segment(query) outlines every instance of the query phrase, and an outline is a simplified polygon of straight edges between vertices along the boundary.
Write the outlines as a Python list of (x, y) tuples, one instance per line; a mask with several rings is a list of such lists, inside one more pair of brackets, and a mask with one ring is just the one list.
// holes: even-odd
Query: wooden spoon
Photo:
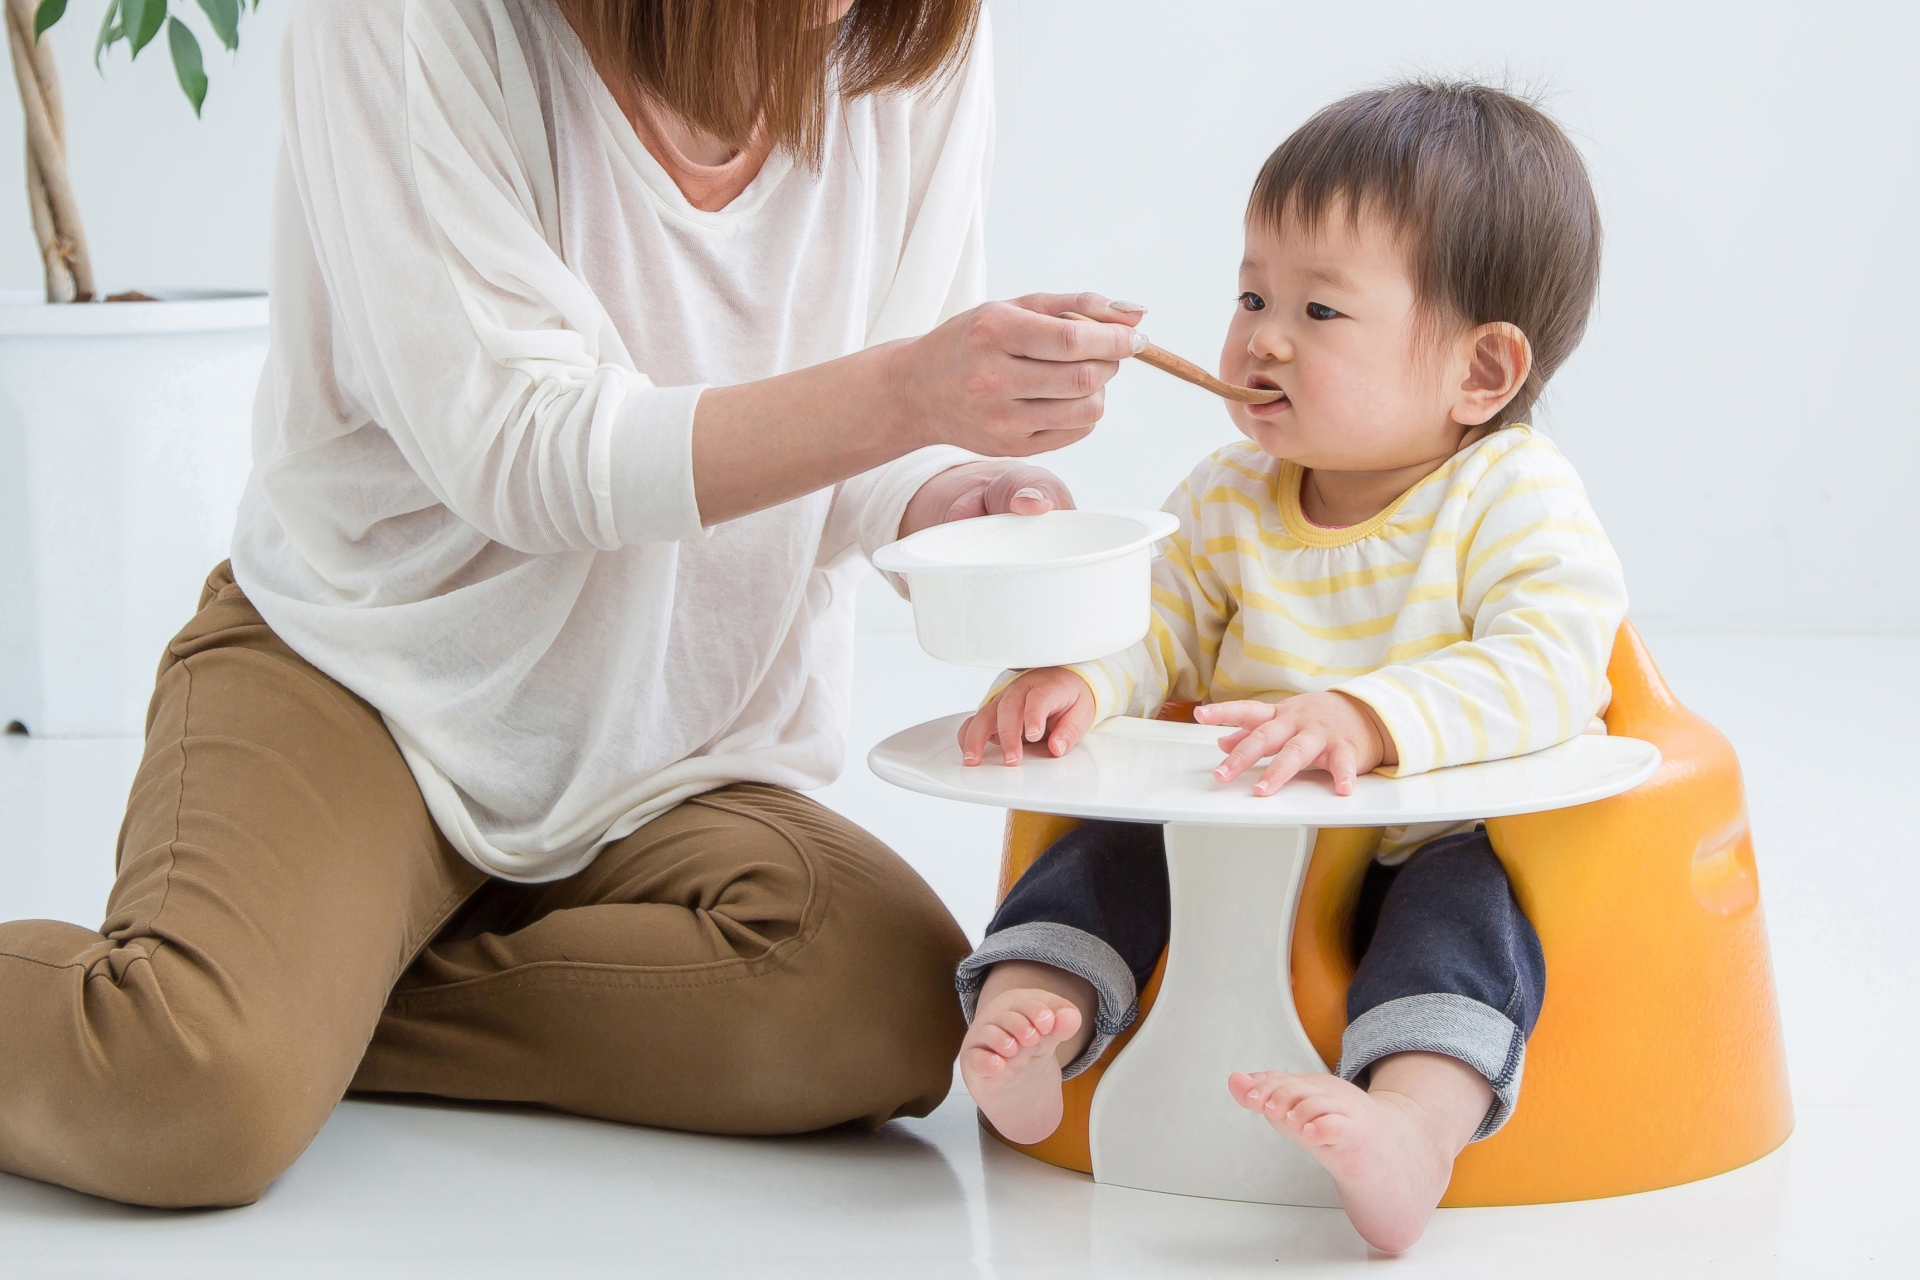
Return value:
[[(1138, 339), (1146, 344), (1133, 352), (1134, 357), (1149, 365), (1232, 401), (1250, 404), (1270, 403), (1281, 398), (1284, 393), (1278, 390), (1240, 386), (1228, 383), (1207, 372), (1199, 366), (1145, 340), (1145, 335), (1136, 332)], [(1062, 318), (1093, 323), (1091, 318), (1075, 312), (1064, 312)]]

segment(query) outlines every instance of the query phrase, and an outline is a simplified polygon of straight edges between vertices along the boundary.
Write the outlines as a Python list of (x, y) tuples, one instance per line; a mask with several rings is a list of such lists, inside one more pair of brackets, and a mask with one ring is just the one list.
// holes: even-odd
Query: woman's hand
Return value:
[(904, 510), (898, 536), (903, 538), (934, 525), (986, 515), (1009, 513), (1032, 516), (1056, 509), (1071, 509), (1075, 506), (1066, 485), (1048, 470), (1019, 461), (962, 464), (939, 473), (922, 485)]
[[(951, 443), (988, 456), (1024, 457), (1069, 445), (1089, 433), (1104, 411), (1104, 386), (1134, 349), (1133, 327), (1145, 312), (1134, 304), (1115, 304), (1095, 293), (1071, 295), (1036, 294), (1011, 301), (986, 303), (952, 319), (920, 338), (898, 344), (891, 350), (890, 383), (906, 423), (923, 433), (923, 443)], [(1058, 318), (1068, 310), (1103, 323), (1093, 324)]]
[(1053, 667), (1024, 672), (964, 723), (958, 737), (964, 765), (979, 765), (989, 743), (999, 743), (1006, 766), (1019, 765), (1025, 743), (1044, 743), (1054, 757), (1065, 756), (1087, 731), (1095, 712), (1092, 690), (1080, 676), (1065, 668)]
[(1220, 739), (1219, 746), (1229, 754), (1213, 774), (1221, 782), (1232, 781), (1267, 756), (1275, 757), (1253, 787), (1255, 795), (1270, 796), (1302, 770), (1320, 768), (1332, 774), (1336, 795), (1352, 795), (1355, 778), (1397, 760), (1392, 740), (1369, 707), (1343, 693), (1323, 692), (1293, 696), (1277, 705), (1249, 700), (1196, 707), (1195, 718), (1201, 724), (1234, 726), (1238, 731)]

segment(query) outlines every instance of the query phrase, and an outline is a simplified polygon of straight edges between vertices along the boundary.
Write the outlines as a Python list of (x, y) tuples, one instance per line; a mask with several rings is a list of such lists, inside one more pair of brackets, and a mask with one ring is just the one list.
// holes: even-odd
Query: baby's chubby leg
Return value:
[(1038, 962), (1011, 960), (996, 964), (987, 974), (960, 1055), (961, 1072), (968, 1091), (996, 1131), (1012, 1142), (1031, 1143), (1046, 1138), (1058, 1127), (1062, 1116), (1062, 1068), (1080, 1056), (1092, 1035), (1097, 999), (1093, 985), (1076, 974)]
[[(1397, 868), (1370, 867), (1361, 894), (1379, 904), (1370, 930), (1355, 922), (1366, 942), (1348, 996), (1348, 1019), (1337, 1075), (1268, 1073), (1231, 1075), (1228, 1088), (1239, 1104), (1257, 1112), (1329, 1170), (1354, 1226), (1371, 1245), (1389, 1251), (1407, 1248), (1420, 1237), (1449, 1181), (1454, 1160), (1469, 1141), (1496, 1132), (1517, 1106), (1528, 1038), (1537, 1019), (1547, 980), (1543, 952), (1484, 830), (1439, 837), (1420, 847)], [(1347, 1081), (1367, 1078), (1367, 1091)]]
[(1300, 1145), (1330, 1173), (1352, 1224), (1369, 1244), (1384, 1251), (1402, 1251), (1418, 1241), (1448, 1185), (1455, 1159), (1484, 1122), (1493, 1098), (1491, 1086), (1480, 1072), (1455, 1058), (1436, 1053), (1408, 1052), (1383, 1057), (1372, 1065), (1367, 1091), (1332, 1074), (1232, 1073), (1228, 1088), (1239, 1105), (1260, 1113), (1276, 1130)]
[(1135, 1016), (1138, 992), (1164, 949), (1169, 926), (1168, 888), (1162, 830), (1156, 825), (1088, 821), (1064, 833), (1009, 887), (978, 948), (957, 967), (956, 988), (972, 1022), (961, 1049), (962, 1076), (969, 1091), (1000, 1135), (1021, 1144), (1042, 1140), (1058, 1127), (1062, 1113), (1062, 1075), (1085, 1067)]

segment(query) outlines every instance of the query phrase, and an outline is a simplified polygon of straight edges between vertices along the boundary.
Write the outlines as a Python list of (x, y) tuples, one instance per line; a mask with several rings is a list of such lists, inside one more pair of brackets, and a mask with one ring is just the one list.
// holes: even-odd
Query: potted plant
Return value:
[[(160, 650), (191, 612), (200, 581), (228, 551), (236, 507), (250, 464), (250, 423), (267, 344), (265, 295), (162, 289), (147, 281), (118, 293), (96, 286), (66, 155), (66, 121), (49, 30), (65, 16), (69, 0), (1, 0), (27, 134), (27, 196), (45, 275), (45, 290), (0, 295), (0, 728), (46, 736), (139, 734)], [(239, 45), (241, 0), (107, 0), (93, 59), (124, 43), (134, 58), (164, 36), (181, 89), (198, 117), (209, 89), (196, 23), (231, 51)]]

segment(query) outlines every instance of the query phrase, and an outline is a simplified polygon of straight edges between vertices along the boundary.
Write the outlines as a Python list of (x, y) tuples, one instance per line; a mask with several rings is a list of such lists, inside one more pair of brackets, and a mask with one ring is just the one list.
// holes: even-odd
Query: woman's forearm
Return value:
[(891, 387), (887, 367), (891, 343), (801, 370), (745, 384), (710, 388), (701, 394), (695, 413), (691, 448), (695, 493), (703, 525), (711, 526), (811, 493), (893, 460), (931, 441), (920, 439)]
[[(692, 443), (694, 489), (702, 523), (709, 526), (809, 494), (931, 444), (949, 443), (992, 457), (1024, 457), (1065, 446), (1089, 432), (1103, 410), (1103, 387), (1132, 348), (1131, 329), (1139, 314), (1094, 295), (1040, 295), (976, 307), (919, 338), (888, 343), (796, 372), (702, 393), (695, 412)], [(1096, 318), (1097, 324), (1058, 318), (1065, 310)]]

